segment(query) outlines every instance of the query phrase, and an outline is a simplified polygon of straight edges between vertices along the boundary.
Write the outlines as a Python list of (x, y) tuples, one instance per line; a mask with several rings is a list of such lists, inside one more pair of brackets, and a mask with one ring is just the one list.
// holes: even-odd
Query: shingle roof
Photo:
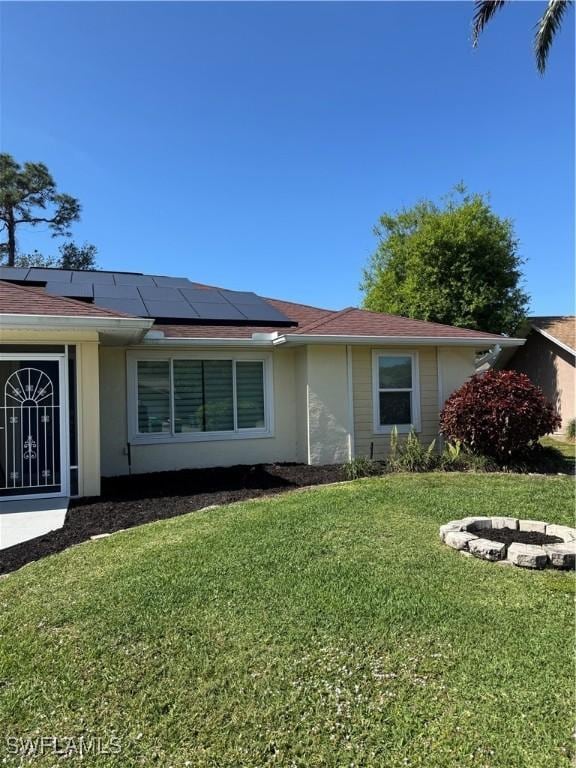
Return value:
[[(484, 332), (417, 320), (350, 307), (340, 311), (336, 311), (267, 297), (266, 301), (296, 323), (298, 327), (280, 328), (276, 326), (196, 323), (155, 324), (153, 329), (160, 330), (169, 338), (181, 338), (250, 339), (253, 333), (273, 333), (322, 336), (348, 336), (424, 338), (464, 338), (485, 339), (492, 342), (503, 337)], [(0, 314), (42, 315), (80, 317), (132, 317), (122, 313), (77, 300), (47, 294), (42, 288), (31, 287), (0, 281)], [(210, 287), (196, 283), (197, 288)]]
[(469, 329), (455, 327), (436, 323), (411, 319), (395, 315), (375, 312), (350, 307), (339, 312), (330, 314), (306, 326), (297, 328), (294, 333), (308, 335), (374, 336), (379, 337), (404, 337), (485, 338), (489, 340), (501, 339), (497, 335)]
[[(166, 337), (175, 338), (217, 338), (250, 339), (253, 333), (292, 332), (296, 330), (295, 328), (281, 328), (269, 326), (198, 325), (168, 325), (156, 324), (154, 329), (163, 331)], [(334, 311), (291, 302), (267, 298), (266, 300), (292, 320), (303, 326), (338, 313)]]
[(540, 317), (534, 317), (530, 318), (530, 322), (533, 327), (546, 333), (546, 334), (574, 351), (576, 350), (576, 316), (542, 316)]
[(65, 298), (52, 296), (46, 293), (40, 288), (26, 287), (7, 282), (0, 281), (0, 314), (81, 317), (112, 318), (116, 317), (125, 318), (130, 316), (122, 313), (97, 307), (92, 304)]

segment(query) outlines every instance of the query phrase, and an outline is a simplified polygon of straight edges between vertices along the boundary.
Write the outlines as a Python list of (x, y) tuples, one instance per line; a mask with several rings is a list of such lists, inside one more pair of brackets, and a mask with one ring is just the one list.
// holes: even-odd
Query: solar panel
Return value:
[(29, 272), (29, 268), (17, 268), (4, 266), (0, 266), (0, 279), (16, 281), (24, 281)]
[(148, 317), (149, 315), (143, 303), (140, 299), (134, 299), (126, 298), (118, 299), (107, 297), (100, 297), (94, 302), (97, 306), (132, 315), (144, 317)]
[(152, 300), (145, 299), (144, 303), (150, 317), (160, 318), (181, 319), (192, 319), (197, 320), (200, 316), (186, 301)]
[(145, 285), (155, 286), (154, 279), (150, 276), (132, 273), (113, 273), (114, 283), (119, 286), (124, 285), (136, 286)]
[(136, 273), (118, 273), (94, 270), (81, 271), (46, 268), (22, 268), (0, 267), (0, 279), (44, 284), (47, 292), (54, 295), (80, 299), (93, 299), (94, 305), (138, 316), (193, 322), (275, 325), (294, 325), (288, 318), (256, 294), (251, 292), (222, 290), (214, 288), (203, 288), (185, 278), (177, 278)]
[(157, 276), (150, 276), (156, 285), (160, 287), (187, 287), (193, 284), (186, 278), (177, 277)]
[(184, 301), (183, 296), (177, 288), (169, 287), (159, 287), (154, 285), (152, 286), (140, 286), (138, 289), (143, 300), (166, 301)]
[(67, 270), (63, 270), (43, 268), (31, 268), (26, 278), (27, 281), (37, 281), (41, 282), (45, 281), (56, 282), (70, 282), (72, 278), (72, 271)]
[(141, 297), (138, 290), (138, 287), (133, 285), (120, 285), (94, 284), (93, 289), (94, 297), (97, 303), (100, 297), (114, 298), (117, 299), (129, 298), (140, 299)]
[(188, 301), (195, 304), (198, 303), (210, 303), (214, 304), (219, 303), (225, 305), (229, 303), (221, 291), (214, 289), (205, 289), (181, 288), (180, 291)]
[(245, 314), (250, 321), (266, 321), (274, 323), (284, 321), (285, 323), (290, 321), (284, 315), (262, 300), (261, 305), (253, 304), (249, 306), (241, 305), (237, 308)]
[(76, 284), (54, 281), (56, 282), (47, 282), (45, 288), (46, 292), (51, 294), (68, 298), (93, 298), (94, 292), (94, 286), (88, 283), (82, 284)]
[(234, 305), (258, 305), (262, 304), (263, 300), (261, 297), (251, 292), (239, 292), (224, 290), (221, 292), (224, 297)]
[(245, 321), (247, 318), (240, 310), (228, 303), (221, 303), (215, 304), (203, 302), (191, 305), (196, 311), (198, 317), (208, 320), (236, 320)]
[(90, 282), (94, 284), (98, 283), (101, 284), (114, 284), (114, 280), (113, 273), (100, 271), (83, 271), (79, 270), (72, 273), (72, 282), (77, 283), (84, 282), (82, 283)]

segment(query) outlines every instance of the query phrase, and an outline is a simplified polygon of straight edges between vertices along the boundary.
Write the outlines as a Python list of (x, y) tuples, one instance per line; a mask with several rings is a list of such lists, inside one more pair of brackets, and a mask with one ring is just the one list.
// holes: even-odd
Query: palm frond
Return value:
[(548, 5), (538, 24), (534, 42), (537, 67), (540, 73), (544, 73), (548, 56), (553, 40), (561, 25), (564, 14), (572, 0), (549, 0)]
[(473, 19), (472, 35), (473, 37), (473, 46), (477, 47), (479, 36), (486, 25), (497, 11), (503, 6), (506, 0), (475, 0), (475, 9)]

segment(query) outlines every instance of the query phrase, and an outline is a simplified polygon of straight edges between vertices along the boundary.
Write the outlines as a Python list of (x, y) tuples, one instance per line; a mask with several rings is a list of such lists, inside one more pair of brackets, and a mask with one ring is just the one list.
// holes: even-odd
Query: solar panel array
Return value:
[(181, 278), (129, 273), (97, 271), (83, 271), (43, 268), (0, 267), (0, 280), (16, 282), (20, 284), (43, 285), (48, 294), (91, 302), (98, 306), (133, 315), (167, 321), (243, 324), (278, 325), (293, 325), (294, 323), (262, 298), (253, 293), (200, 287), (185, 278)]

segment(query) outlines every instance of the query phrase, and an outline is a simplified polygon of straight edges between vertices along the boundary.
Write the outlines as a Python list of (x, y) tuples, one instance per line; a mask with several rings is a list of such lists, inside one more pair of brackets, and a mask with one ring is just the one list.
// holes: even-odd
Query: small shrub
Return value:
[(457, 441), (455, 444), (447, 443), (441, 456), (440, 456), (438, 468), (443, 471), (464, 472), (489, 472), (498, 469), (497, 464), (493, 460), (486, 456), (463, 450), (461, 442)]
[(567, 439), (572, 440), (576, 440), (576, 419), (571, 419), (568, 423), (565, 433)]
[(381, 469), (379, 463), (366, 457), (357, 457), (344, 464), (343, 469), (344, 475), (347, 480), (353, 480), (365, 477), (373, 476), (379, 474)]
[(440, 431), (449, 442), (460, 441), (463, 447), (469, 451), (496, 459), (500, 464), (506, 464), (528, 453), (541, 437), (553, 431), (559, 426), (560, 420), (552, 405), (547, 402), (541, 390), (533, 384), (526, 375), (512, 371), (497, 371), (491, 370), (481, 374), (477, 374), (451, 395), (445, 404), (440, 417)]
[(395, 471), (421, 472), (432, 471), (438, 463), (438, 458), (435, 452), (435, 440), (432, 441), (428, 447), (423, 446), (414, 430), (411, 430), (403, 444), (399, 443), (397, 430), (395, 426), (391, 433), (388, 463), (391, 469)]

